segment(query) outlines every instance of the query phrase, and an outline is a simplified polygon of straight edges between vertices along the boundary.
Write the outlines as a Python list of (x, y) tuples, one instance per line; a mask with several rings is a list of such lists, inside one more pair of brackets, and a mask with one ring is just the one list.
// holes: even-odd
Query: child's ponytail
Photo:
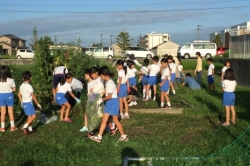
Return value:
[(127, 75), (127, 66), (124, 66), (123, 69), (125, 71), (125, 75)]

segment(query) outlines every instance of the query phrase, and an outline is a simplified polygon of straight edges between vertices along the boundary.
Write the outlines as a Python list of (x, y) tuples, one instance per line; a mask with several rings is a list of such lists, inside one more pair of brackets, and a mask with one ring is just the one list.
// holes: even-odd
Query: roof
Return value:
[(7, 37), (11, 39), (13, 39), (22, 40), (27, 41), (23, 39), (16, 36), (12, 34), (7, 34), (0, 36), (1, 37), (5, 36), (6, 37)]
[(175, 44), (179, 46), (179, 45), (173, 42), (169, 41), (167, 42), (165, 42), (155, 46), (152, 48), (150, 49), (154, 49), (162, 45), (170, 43)]

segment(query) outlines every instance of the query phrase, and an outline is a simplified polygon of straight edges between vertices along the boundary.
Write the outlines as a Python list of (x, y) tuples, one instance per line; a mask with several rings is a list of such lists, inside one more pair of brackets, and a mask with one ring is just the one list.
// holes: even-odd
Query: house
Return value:
[(179, 45), (173, 42), (169, 41), (164, 43), (163, 43), (156, 46), (150, 49), (150, 51), (154, 53), (155, 55), (162, 56), (166, 54), (174, 56), (177, 56), (177, 52), (179, 47), (180, 47)]
[(220, 35), (221, 41), (223, 45), (223, 47), (229, 48), (229, 37), (230, 37), (229, 33), (227, 29), (223, 29), (225, 30), (221, 30), (220, 34), (216, 32), (215, 33), (211, 33), (209, 36), (210, 40), (210, 42), (214, 42), (215, 37), (218, 35)]
[(153, 32), (150, 34), (148, 34), (143, 37), (143, 41), (145, 42), (146, 48), (148, 50), (149, 50), (158, 45), (166, 42), (170, 41), (170, 34), (156, 34)]
[(25, 46), (25, 42), (26, 40), (20, 38), (14, 35), (11, 34), (8, 34), (0, 36), (0, 54), (7, 55), (16, 55), (18, 49), (26, 49), (27, 47)]

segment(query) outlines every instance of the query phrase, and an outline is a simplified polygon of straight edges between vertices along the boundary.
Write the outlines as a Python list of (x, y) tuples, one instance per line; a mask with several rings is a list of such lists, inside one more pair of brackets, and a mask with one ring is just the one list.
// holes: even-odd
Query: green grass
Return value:
[[(187, 60), (183, 59), (182, 62), (184, 73), (186, 69), (187, 70), (192, 70), (194, 71), (196, 67), (196, 61), (197, 63), (196, 59)], [(223, 64), (223, 59), (221, 59), (217, 58), (219, 59), (214, 59), (215, 70), (220, 70), (222, 69), (224, 65)], [(207, 70), (209, 65), (208, 64), (206, 60), (203, 60), (202, 67), (203, 65), (203, 70)]]
[(16, 59), (16, 56), (14, 55), (0, 55), (0, 59)]
[[(221, 124), (225, 116), (224, 109), (222, 105), (222, 92), (219, 86), (219, 76), (216, 77), (216, 91), (210, 93), (206, 89), (206, 75), (204, 71), (203, 76), (202, 85), (203, 89), (199, 91), (194, 91), (186, 87), (178, 87), (176, 96), (169, 96), (174, 106), (180, 106), (179, 100), (183, 99), (193, 105), (193, 108), (185, 108), (183, 115), (147, 114), (131, 113), (130, 118), (122, 121), (125, 132), (129, 137), (129, 142), (118, 142), (119, 133), (112, 137), (107, 134), (104, 135), (102, 143), (99, 144), (84, 137), (86, 135), (78, 131), (83, 126), (82, 113), (78, 112), (72, 113), (73, 123), (55, 122), (47, 125), (33, 124), (38, 132), (27, 136), (20, 131), (10, 132), (8, 128), (6, 133), (0, 133), (0, 165), (81, 165), (91, 166), (122, 165), (125, 156), (134, 157), (204, 157), (213, 154), (212, 159), (198, 161), (194, 160), (190, 160), (168, 159), (164, 161), (153, 161), (153, 165), (249, 165), (249, 156), (243, 156), (249, 150), (244, 146), (248, 144), (249, 133), (244, 136), (244, 143), (240, 140), (238, 144), (223, 152), (214, 154), (235, 140), (249, 125), (250, 114), (248, 112), (248, 98), (250, 90), (246, 87), (237, 87), (236, 92), (236, 125), (232, 125), (228, 127), (222, 127)], [(16, 116), (16, 123), (19, 127), (23, 125), (26, 116)], [(147, 103), (143, 103), (145, 107), (153, 108), (157, 107), (157, 102), (151, 102)], [(139, 166), (147, 165), (146, 161), (144, 162), (129, 162), (130, 165)]]

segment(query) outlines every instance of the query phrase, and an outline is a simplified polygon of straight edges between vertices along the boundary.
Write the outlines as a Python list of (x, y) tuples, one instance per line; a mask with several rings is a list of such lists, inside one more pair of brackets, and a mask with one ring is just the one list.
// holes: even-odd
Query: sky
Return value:
[(131, 39), (134, 39), (132, 45), (136, 45), (140, 34), (143, 36), (152, 32), (159, 33), (169, 33), (171, 41), (181, 45), (197, 39), (198, 35), (197, 26), (201, 24), (200, 31), (200, 40), (209, 40), (209, 34), (215, 32), (219, 32), (224, 29), (230, 29), (230, 27), (244, 22), (250, 21), (250, 0), (156, 0), (152, 1), (146, 0), (119, 0), (100, 0), (96, 1), (90, 0), (76, 0), (72, 1), (66, 0), (45, 0), (41, 1), (27, 0), (23, 1), (18, 0), (0, 1), (0, 35), (7, 34), (13, 34), (26, 40), (28, 46), (31, 41), (32, 33), (35, 26), (39, 36), (49, 35), (54, 40), (56, 36), (58, 42), (75, 42), (79, 36), (82, 41), (81, 46), (88, 47), (95, 43), (99, 43), (102, 35), (102, 41), (106, 46), (110, 45), (112, 36), (112, 42), (115, 43), (115, 38), (120, 32), (125, 31), (129, 33)]

